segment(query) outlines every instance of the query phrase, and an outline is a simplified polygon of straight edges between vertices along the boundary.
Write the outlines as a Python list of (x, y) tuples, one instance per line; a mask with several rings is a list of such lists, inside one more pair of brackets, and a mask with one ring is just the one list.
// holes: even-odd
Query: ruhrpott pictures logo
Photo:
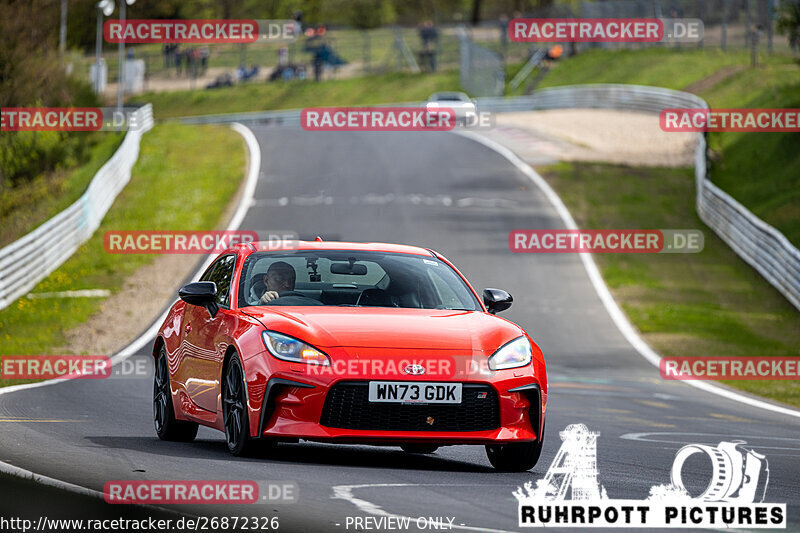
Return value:
[[(597, 445), (598, 432), (592, 432), (584, 424), (572, 424), (560, 433), (562, 444), (544, 477), (535, 483), (527, 482), (513, 493), (519, 502), (518, 513), (520, 527), (557, 527), (682, 528), (727, 528), (770, 529), (786, 527), (786, 504), (764, 503), (769, 479), (769, 466), (765, 456), (747, 447), (745, 441), (724, 441), (715, 446), (703, 444), (688, 444), (679, 449), (672, 466), (670, 483), (651, 486), (649, 497), (643, 500), (618, 500), (609, 498), (601, 483)], [(683, 481), (683, 468), (688, 458), (696, 454), (706, 455), (712, 464), (711, 477), (705, 490), (694, 496), (689, 493)]]

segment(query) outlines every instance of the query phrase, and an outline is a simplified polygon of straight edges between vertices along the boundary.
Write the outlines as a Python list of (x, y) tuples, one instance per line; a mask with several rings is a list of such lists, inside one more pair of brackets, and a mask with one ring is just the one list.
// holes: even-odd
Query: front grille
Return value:
[(432, 404), (370, 403), (368, 399), (368, 382), (340, 382), (333, 386), (328, 393), (323, 409), (321, 420), (323, 426), (335, 428), (363, 430), (416, 431), (477, 431), (497, 429), (500, 425), (499, 402), (495, 389), (486, 384), (463, 384), (462, 393), (462, 402), (458, 404)]

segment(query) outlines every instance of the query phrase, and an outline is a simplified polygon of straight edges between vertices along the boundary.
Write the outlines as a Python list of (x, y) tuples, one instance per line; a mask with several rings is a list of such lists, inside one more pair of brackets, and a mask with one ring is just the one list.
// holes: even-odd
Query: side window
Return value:
[(217, 288), (217, 303), (221, 306), (228, 307), (230, 302), (230, 291), (235, 263), (235, 255), (226, 255), (215, 262), (206, 272), (201, 278), (201, 281), (211, 281), (215, 283)]
[(218, 260), (210, 265), (202, 275), (198, 281), (211, 281), (211, 278), (214, 272), (219, 266), (221, 262)]

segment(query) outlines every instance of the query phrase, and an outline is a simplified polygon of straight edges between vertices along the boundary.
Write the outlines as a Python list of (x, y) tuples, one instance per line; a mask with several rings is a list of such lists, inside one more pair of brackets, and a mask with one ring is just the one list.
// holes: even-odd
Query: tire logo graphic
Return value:
[(721, 442), (717, 447), (699, 444), (686, 445), (678, 451), (671, 472), (671, 484), (679, 490), (685, 490), (681, 474), (685, 461), (691, 456), (698, 453), (707, 455), (712, 461), (713, 473), (706, 490), (695, 499), (707, 501), (738, 501), (744, 503), (763, 502), (769, 477), (768, 463), (764, 455), (742, 447), (743, 441)]

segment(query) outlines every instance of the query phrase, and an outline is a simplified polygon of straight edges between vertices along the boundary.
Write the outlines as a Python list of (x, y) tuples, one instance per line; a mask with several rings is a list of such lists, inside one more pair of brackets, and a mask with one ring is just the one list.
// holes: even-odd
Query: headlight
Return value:
[(498, 370), (521, 367), (529, 364), (532, 360), (532, 348), (526, 337), (520, 337), (507, 343), (501, 347), (489, 358), (488, 363), (489, 369), (494, 371)]
[(290, 336), (271, 331), (265, 331), (261, 334), (266, 347), (271, 354), (278, 359), (291, 362), (296, 362), (326, 366), (330, 366), (330, 362), (327, 355), (310, 345)]

